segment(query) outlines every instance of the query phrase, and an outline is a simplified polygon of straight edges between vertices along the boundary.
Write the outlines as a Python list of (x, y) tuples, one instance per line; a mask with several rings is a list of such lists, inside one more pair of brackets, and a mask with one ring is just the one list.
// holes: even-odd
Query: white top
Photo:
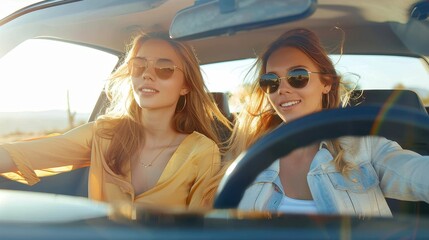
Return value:
[(306, 200), (294, 199), (289, 197), (285, 195), (283, 195), (283, 197), (279, 206), (278, 207), (278, 212), (289, 213), (317, 213), (316, 203), (312, 200)]

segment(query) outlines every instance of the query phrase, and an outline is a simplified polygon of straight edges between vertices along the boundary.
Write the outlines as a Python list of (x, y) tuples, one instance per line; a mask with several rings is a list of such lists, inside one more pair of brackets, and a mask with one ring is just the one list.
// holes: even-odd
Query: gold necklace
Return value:
[(177, 137), (178, 136), (174, 137), (167, 147), (166, 147), (162, 149), (161, 150), (149, 164), (144, 164), (142, 161), (141, 163), (145, 169), (146, 168), (151, 167), (153, 164), (158, 158), (161, 154), (165, 150), (168, 148), (170, 148), (174, 141)]

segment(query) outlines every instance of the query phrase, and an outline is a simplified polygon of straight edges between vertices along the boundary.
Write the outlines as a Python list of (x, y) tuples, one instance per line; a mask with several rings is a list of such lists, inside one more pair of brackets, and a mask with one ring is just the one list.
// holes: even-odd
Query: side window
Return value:
[[(355, 83), (357, 89), (408, 89), (416, 92), (423, 102), (425, 106), (429, 106), (429, 69), (428, 62), (420, 58), (406, 56), (372, 55), (346, 55), (342, 56), (334, 55), (330, 55), (337, 69), (342, 75), (345, 81), (350, 80)], [(359, 75), (359, 78), (354, 77), (349, 73), (354, 73)]]
[(0, 143), (43, 136), (55, 133), (62, 133), (87, 121), (93, 109), (106, 80), (119, 59), (115, 55), (84, 46), (52, 40), (40, 39), (32, 39), (24, 42), (0, 59)]
[[(407, 89), (415, 91), (419, 96), (425, 106), (429, 106), (429, 69), (428, 62), (420, 58), (404, 56), (374, 55), (330, 55), (336, 69), (340, 73), (348, 87), (359, 89)], [(201, 66), (206, 85), (211, 92), (225, 92), (230, 96), (229, 101), (231, 112), (237, 112), (241, 111), (243, 104), (249, 100), (247, 91), (250, 89), (250, 84), (256, 75), (251, 66), (255, 63), (255, 59), (242, 59), (240, 60), (207, 64)]]

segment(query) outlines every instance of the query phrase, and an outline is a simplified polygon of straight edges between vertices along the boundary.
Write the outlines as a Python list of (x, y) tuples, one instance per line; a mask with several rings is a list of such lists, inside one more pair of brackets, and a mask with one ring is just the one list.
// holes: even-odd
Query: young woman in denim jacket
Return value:
[[(297, 149), (276, 161), (267, 169), (261, 173), (246, 191), (239, 205), (240, 210), (266, 210), (276, 212), (334, 214), (348, 214), (364, 216), (391, 216), (392, 214), (386, 202), (385, 197), (404, 200), (429, 202), (429, 158), (401, 148), (397, 143), (381, 137), (346, 137), (321, 142)], [(304, 29), (296, 29), (287, 32), (271, 43), (255, 64), (258, 76), (251, 86), (252, 92), (245, 108), (238, 117), (231, 140), (229, 159), (234, 159), (261, 137), (275, 128), (282, 122), (286, 123), (302, 116), (326, 109), (335, 108), (348, 99), (340, 99), (340, 78), (316, 35), (311, 31)]]

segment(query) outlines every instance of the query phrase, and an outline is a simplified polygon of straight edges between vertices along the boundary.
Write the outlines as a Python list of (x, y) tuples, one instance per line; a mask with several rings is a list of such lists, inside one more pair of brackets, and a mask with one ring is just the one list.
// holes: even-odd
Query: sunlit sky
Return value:
[(78, 112), (91, 112), (103, 87), (105, 81), (119, 58), (110, 54), (89, 48), (56, 41), (42, 40), (32, 40), (22, 44), (13, 51), (0, 59), (0, 112), (37, 111), (67, 109), (67, 91), (69, 92), (71, 105), (72, 110)]

